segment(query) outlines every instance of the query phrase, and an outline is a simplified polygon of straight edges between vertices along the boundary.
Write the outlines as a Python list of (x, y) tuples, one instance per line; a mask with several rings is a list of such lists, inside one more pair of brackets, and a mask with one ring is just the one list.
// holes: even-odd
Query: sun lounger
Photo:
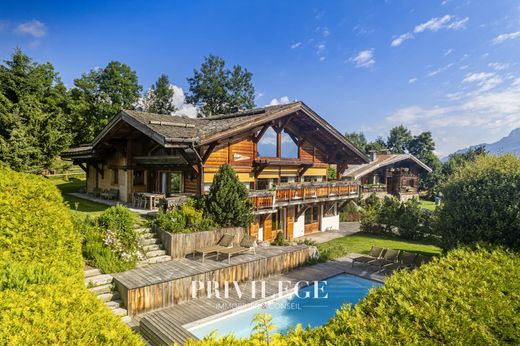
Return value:
[(398, 260), (399, 255), (401, 250), (387, 249), (382, 258), (378, 259), (369, 262), (367, 263), (374, 266), (378, 266), (380, 270), (381, 269), (385, 266), (391, 264), (396, 263)]
[(217, 261), (218, 259), (220, 254), (228, 255), (228, 263), (230, 263), (230, 260), (232, 255), (241, 254), (249, 251), (252, 249), (254, 254), (256, 255), (255, 244), (256, 246), (256, 238), (252, 237), (248, 235), (244, 235), (244, 236), (239, 245), (228, 248), (222, 249), (217, 251)]
[(202, 255), (202, 261), (203, 263), (206, 255), (211, 253), (215, 253), (219, 251), (230, 247), (235, 237), (234, 235), (226, 234), (224, 234), (216, 245), (209, 246), (201, 248), (194, 249), (193, 254), (194, 258), (196, 253), (201, 253)]
[(383, 248), (377, 247), (372, 246), (368, 256), (360, 256), (352, 259), (352, 266), (353, 268), (355, 262), (361, 263), (365, 264), (377, 259), (380, 257), (383, 251)]
[(414, 267), (417, 255), (418, 254), (409, 252), (403, 251), (399, 257), (399, 261), (397, 263), (393, 263), (383, 266), (381, 272), (384, 272), (385, 274), (389, 274), (393, 272), (395, 270), (410, 269)]

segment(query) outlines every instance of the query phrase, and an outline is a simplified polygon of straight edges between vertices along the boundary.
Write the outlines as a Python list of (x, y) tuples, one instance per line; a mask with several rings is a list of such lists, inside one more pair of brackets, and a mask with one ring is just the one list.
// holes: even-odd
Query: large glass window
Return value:
[(319, 207), (310, 207), (305, 211), (304, 218), (304, 223), (307, 224), (317, 223), (319, 220)]
[(144, 171), (140, 170), (134, 170), (133, 173), (133, 185), (135, 186), (140, 185), (144, 185)]
[(281, 143), (282, 141), (281, 156), (284, 158), (298, 158), (298, 147), (291, 137), (290, 138), (289, 134), (284, 131), (281, 135)]
[(257, 145), (258, 155), (260, 157), (277, 157), (277, 134), (271, 126), (264, 134), (260, 140)]

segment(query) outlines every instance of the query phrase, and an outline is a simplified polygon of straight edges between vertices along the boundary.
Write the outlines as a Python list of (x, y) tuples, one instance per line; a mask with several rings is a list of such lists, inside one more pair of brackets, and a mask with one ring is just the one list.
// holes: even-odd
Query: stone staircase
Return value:
[(129, 324), (131, 321), (131, 317), (127, 315), (127, 310), (124, 308), (118, 291), (114, 289), (113, 278), (110, 274), (102, 274), (99, 269), (91, 269), (85, 270), (85, 286), (109, 307), (115, 315), (120, 317), (125, 323)]
[(165, 250), (159, 237), (149, 228), (142, 227), (144, 228), (136, 228), (135, 230), (139, 235), (139, 256), (140, 260), (138, 266), (144, 266), (150, 264), (163, 262), (171, 260), (171, 256), (167, 255)]

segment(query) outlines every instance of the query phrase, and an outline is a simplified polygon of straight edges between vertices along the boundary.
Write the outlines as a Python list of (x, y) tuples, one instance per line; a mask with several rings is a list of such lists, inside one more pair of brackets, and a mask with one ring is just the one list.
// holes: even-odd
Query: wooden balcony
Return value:
[(340, 200), (358, 197), (360, 187), (358, 183), (349, 182), (331, 181), (333, 182), (311, 183), (293, 183), (277, 185), (273, 190), (250, 191), (250, 195), (254, 208), (258, 210), (263, 209), (271, 209), (279, 206), (294, 205), (324, 201)]
[(361, 193), (382, 193), (380, 192), (386, 193), (387, 191), (387, 185), (385, 184), (370, 184), (366, 185), (360, 185)]

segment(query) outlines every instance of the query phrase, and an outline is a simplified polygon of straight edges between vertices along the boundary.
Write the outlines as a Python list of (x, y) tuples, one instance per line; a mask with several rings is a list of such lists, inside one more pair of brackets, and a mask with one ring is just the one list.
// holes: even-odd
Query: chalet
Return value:
[(419, 196), (419, 185), (420, 173), (431, 173), (432, 169), (411, 154), (377, 154), (371, 151), (370, 156), (370, 163), (358, 165), (352, 165), (343, 172), (342, 178), (347, 181), (357, 181), (361, 183), (360, 191), (363, 196), (374, 193), (380, 196), (392, 195), (401, 200), (405, 200)]
[[(294, 102), (288, 104), (261, 108), (205, 118), (193, 118), (124, 110), (111, 120), (91, 144), (71, 149), (62, 153), (62, 158), (72, 160), (87, 173), (87, 192), (104, 190), (114, 192), (120, 201), (130, 202), (136, 194), (157, 193), (166, 199), (189, 195), (196, 196), (207, 192), (219, 167), (226, 163), (233, 166), (240, 180), (249, 190), (255, 209), (256, 218), (249, 231), (260, 240), (271, 240), (282, 230), (287, 240), (314, 232), (339, 227), (338, 205), (346, 200), (357, 197), (359, 193), (359, 184), (341, 180), (341, 173), (351, 165), (358, 165), (369, 162), (369, 158), (322, 118), (302, 102)], [(337, 176), (332, 179), (327, 174), (329, 168), (336, 168)]]

